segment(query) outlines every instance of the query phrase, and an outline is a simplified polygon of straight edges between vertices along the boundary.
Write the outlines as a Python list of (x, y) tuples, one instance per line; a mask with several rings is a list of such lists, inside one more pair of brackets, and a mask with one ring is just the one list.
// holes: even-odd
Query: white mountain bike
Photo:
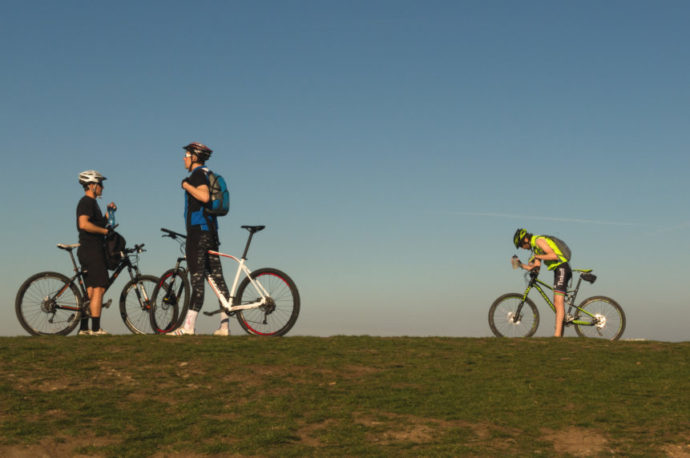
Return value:
[[(208, 254), (232, 259), (238, 263), (237, 270), (228, 298), (224, 297), (212, 277), (207, 273), (206, 279), (217, 297), (222, 307), (212, 312), (203, 312), (208, 316), (218, 314), (223, 309), (231, 316), (235, 316), (241, 326), (248, 334), (266, 336), (283, 336), (295, 325), (300, 309), (300, 298), (298, 290), (292, 279), (282, 271), (272, 268), (262, 268), (255, 271), (250, 270), (246, 264), (248, 250), (254, 234), (264, 229), (266, 226), (241, 226), (250, 233), (241, 259), (231, 255), (209, 250)], [(175, 329), (186, 314), (189, 303), (179, 303), (186, 296), (180, 293), (180, 285), (188, 284), (186, 269), (174, 269), (163, 275), (153, 294), (152, 312), (150, 313), (151, 325), (156, 333), (166, 333)]]

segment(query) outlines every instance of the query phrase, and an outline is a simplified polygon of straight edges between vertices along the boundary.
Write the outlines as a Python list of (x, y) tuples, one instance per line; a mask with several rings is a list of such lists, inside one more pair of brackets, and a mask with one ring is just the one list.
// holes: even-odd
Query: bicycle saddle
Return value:
[(593, 283), (594, 283), (597, 278), (597, 276), (593, 274), (589, 273), (582, 273), (581, 276), (582, 279), (588, 282)]
[(57, 244), (57, 246), (58, 248), (69, 251), (74, 250), (72, 249), (77, 248), (81, 245), (79, 243), (73, 244), (64, 244), (61, 243)]
[(266, 227), (263, 225), (254, 226), (248, 225), (243, 225), (242, 228), (247, 230), (251, 233), (259, 232), (260, 231), (264, 229)]

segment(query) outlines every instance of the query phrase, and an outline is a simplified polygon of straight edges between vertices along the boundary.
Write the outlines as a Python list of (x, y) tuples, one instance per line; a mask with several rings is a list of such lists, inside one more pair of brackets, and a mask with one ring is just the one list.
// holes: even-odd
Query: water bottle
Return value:
[(117, 208), (114, 203), (112, 203), (108, 205), (108, 218), (107, 225), (111, 228), (115, 226), (115, 213)]
[(513, 255), (511, 259), (511, 263), (514, 270), (515, 269), (519, 268), (521, 263), (520, 262), (519, 258), (517, 255)]

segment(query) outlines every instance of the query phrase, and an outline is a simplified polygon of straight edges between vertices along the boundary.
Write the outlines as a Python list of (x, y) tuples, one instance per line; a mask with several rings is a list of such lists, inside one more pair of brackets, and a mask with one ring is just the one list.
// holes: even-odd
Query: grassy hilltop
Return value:
[(28, 337), (0, 338), (0, 456), (201, 456), (205, 455), (316, 456), (395, 455), (544, 456), (690, 456), (690, 343), (616, 342), (579, 339), (504, 339), (331, 337), (251, 338), (114, 336), (110, 337)]

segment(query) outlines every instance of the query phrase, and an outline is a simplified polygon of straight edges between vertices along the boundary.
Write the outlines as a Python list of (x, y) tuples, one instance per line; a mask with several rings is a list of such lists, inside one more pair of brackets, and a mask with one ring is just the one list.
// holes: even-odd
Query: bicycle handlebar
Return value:
[(178, 237), (186, 239), (186, 235), (181, 234), (171, 230), (165, 228), (161, 228), (160, 230), (165, 233), (162, 237), (169, 237), (173, 239), (175, 239)]
[(135, 245), (134, 248), (125, 249), (125, 253), (129, 254), (132, 253), (136, 252), (137, 253), (141, 253), (145, 251), (147, 251), (142, 248), (146, 245), (144, 244), (137, 244), (139, 245)]

